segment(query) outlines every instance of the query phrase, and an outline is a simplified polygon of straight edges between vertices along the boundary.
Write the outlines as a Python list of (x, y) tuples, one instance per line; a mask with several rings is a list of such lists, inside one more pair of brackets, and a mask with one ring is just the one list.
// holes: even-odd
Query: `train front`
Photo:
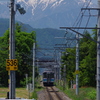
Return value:
[(52, 71), (44, 71), (43, 74), (43, 82), (44, 86), (50, 86), (54, 85), (54, 72)]

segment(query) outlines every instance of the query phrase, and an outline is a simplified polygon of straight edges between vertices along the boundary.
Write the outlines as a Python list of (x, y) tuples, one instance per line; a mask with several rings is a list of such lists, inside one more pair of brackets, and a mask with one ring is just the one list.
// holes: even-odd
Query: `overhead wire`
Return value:
[[(80, 27), (83, 20), (84, 14), (85, 14), (86, 10), (84, 10), (84, 12), (81, 10), (75, 22), (74, 22), (73, 26), (76, 26), (77, 27), (77, 26)], [(70, 32), (68, 32), (68, 29), (67, 29), (65, 34), (64, 37), (67, 37), (68, 36), (68, 33), (70, 34), (70, 38), (72, 38), (73, 35), (73, 32), (70, 33)], [(74, 40), (69, 43), (69, 41), (67, 40), (66, 43), (68, 45), (68, 47), (71, 46), (72, 43), (74, 42), (75, 40)], [(91, 16), (89, 11), (89, 17), (87, 21), (86, 26), (85, 27), (87, 27), (90, 19), (90, 16)], [(88, 3), (87, 5), (86, 8), (88, 8), (91, 2), (91, 0)], [(85, 6), (85, 3), (83, 4), (83, 8)], [(79, 17), (81, 18), (79, 19)], [(87, 0), (86, 0), (87, 1)], [(81, 16), (81, 17), (80, 16)], [(85, 30), (84, 30), (85, 31)], [(67, 34), (66, 34), (67, 33)]]
[(83, 32), (84, 35), (84, 31), (85, 32), (89, 22), (91, 17), (90, 10), (89, 11), (89, 15), (85, 28)]
[[(74, 24), (77, 22), (77, 24), (76, 25), (78, 25), (78, 23), (82, 21), (83, 15), (81, 16), (81, 19), (79, 21), (78, 20), (82, 12), (82, 11), (79, 14), (75, 22), (74, 22)], [(68, 36), (69, 37), (68, 33), (70, 34), (70, 38), (72, 38), (73, 34), (72, 32), (68, 32), (68, 30), (67, 29), (65, 34), (64, 37), (67, 37), (66, 34), (67, 33)], [(69, 46), (73, 43), (73, 41), (70, 41), (70, 43), (69, 43), (69, 40), (66, 40), (66, 44)], [(83, 5), (82, 7), (84, 7), (85, 3)], [(78, 21), (78, 22), (77, 21)], [(81, 24), (81, 23), (80, 23)]]
[[(83, 14), (82, 11), (80, 11), (78, 17), (76, 19), (73, 25), (72, 26), (78, 26), (79, 23), (79, 27), (81, 24), (83, 18)], [(70, 42), (70, 46), (75, 40), (72, 41)], [(71, 36), (73, 36), (73, 32), (71, 32)], [(84, 7), (85, 6), (85, 2), (82, 7)], [(80, 15), (81, 15), (81, 18), (79, 19)], [(75, 25), (75, 24), (77, 24)], [(78, 20), (79, 19), (79, 20)]]
[[(90, 10), (88, 10), (89, 14), (88, 12), (89, 16), (88, 14), (88, 19), (86, 23), (85, 28), (83, 32), (84, 35), (86, 30), (86, 29), (89, 23), (90, 19), (92, 15), (90, 12)], [(90, 0), (90, 1), (88, 5), (89, 7), (89, 4), (90, 4), (92, 0)], [(92, 44), (88, 44), (88, 48), (90, 45)], [(85, 16), (85, 15), (84, 14), (84, 16)]]
[[(90, 19), (92, 15), (90, 12), (90, 10), (88, 10), (89, 14), (88, 12), (89, 15), (86, 17), (88, 17), (85, 27), (83, 31), (83, 35), (84, 34), (89, 23)], [(88, 8), (92, 0), (91, 0), (87, 3), (89, 4), (85, 7)], [(83, 16), (85, 16), (85, 14), (86, 10), (84, 10)], [(87, 45), (90, 46), (92, 44)], [(95, 17), (94, 15), (93, 17)]]
[[(83, 11), (81, 10), (79, 14), (80, 15), (81, 13), (81, 16), (78, 22), (79, 15), (76, 21), (75, 22), (77, 21), (76, 26), (75, 24), (74, 22), (73, 27), (75, 25), (77, 28), (77, 26), (80, 27), (85, 13), (86, 11), (86, 9)], [(83, 4), (83, 7), (86, 5), (85, 9), (86, 8), (88, 8), (92, 0), (89, 1), (85, 0), (87, 1)], [(90, 19), (90, 15), (89, 17), (85, 27), (87, 27), (88, 24)], [(88, 2), (87, 6), (86, 4), (85, 3), (87, 3)], [(76, 30), (79, 31), (79, 29)]]
[[(86, 9), (83, 11), (82, 10), (80, 11), (81, 17), (75, 26), (77, 26), (80, 27), (83, 19), (83, 17), (86, 11)], [(88, 8), (91, 2), (91, 0), (90, 0), (86, 7), (85, 8)], [(82, 8), (84, 8), (85, 5), (85, 2), (84, 5)], [(86, 0), (86, 1), (87, 1), (88, 0)], [(79, 23), (79, 26), (78, 25)]]
[[(82, 11), (81, 10), (74, 24), (77, 22), (76, 27), (79, 24), (80, 27), (83, 17)], [(69, 40), (66, 41), (66, 44), (68, 44), (69, 47), (74, 42), (72, 41), (69, 43)], [(66, 30), (67, 34), (69, 33), (70, 34), (70, 38), (72, 38), (73, 35), (73, 33), (71, 32), (70, 33)], [(81, 14), (81, 17), (79, 21), (78, 20)], [(85, 2), (82, 7), (84, 7), (85, 6)], [(88, 7), (90, 2), (88, 3), (87, 8)], [(63, 36), (66, 37), (66, 34)], [(85, 11), (84, 11), (85, 14)], [(91, 1), (91, 0), (90, 0)], [(78, 22), (77, 21), (78, 21)], [(80, 22), (80, 23), (79, 22)]]
[[(81, 25), (84, 15), (85, 14), (86, 10), (83, 11), (81, 10), (75, 22), (74, 22), (73, 26), (76, 26), (77, 27), (77, 26), (80, 27)], [(87, 27), (90, 19), (90, 12), (89, 12), (89, 17), (87, 21), (85, 28)], [(88, 8), (91, 2), (91, 0), (89, 1), (86, 0), (89, 3), (87, 4), (86, 8)], [(74, 40), (70, 42), (70, 45), (76, 40)], [(84, 7), (86, 5), (86, 2), (83, 5), (82, 7)], [(77, 32), (79, 29), (77, 29)], [(73, 34), (73, 31), (71, 35)], [(79, 19), (79, 17), (81, 18)], [(81, 16), (81, 17), (80, 16)], [(84, 31), (85, 31), (85, 30)]]

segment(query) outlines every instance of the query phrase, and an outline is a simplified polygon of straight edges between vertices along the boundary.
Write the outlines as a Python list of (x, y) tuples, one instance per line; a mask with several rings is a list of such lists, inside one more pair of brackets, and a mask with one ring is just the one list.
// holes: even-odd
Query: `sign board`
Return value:
[(75, 74), (79, 74), (80, 72), (81, 71), (77, 70), (76, 69)]
[(18, 70), (18, 60), (16, 59), (6, 59), (6, 69), (7, 71), (12, 70)]

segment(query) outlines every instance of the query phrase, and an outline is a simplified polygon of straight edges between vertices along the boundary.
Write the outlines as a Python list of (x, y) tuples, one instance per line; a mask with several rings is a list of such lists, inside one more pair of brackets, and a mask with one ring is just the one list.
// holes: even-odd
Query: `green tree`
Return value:
[(30, 77), (32, 74), (32, 63), (33, 59), (32, 61), (32, 56), (33, 42), (35, 42), (35, 36), (34, 32), (30, 33), (22, 32), (16, 32), (16, 58), (17, 58), (19, 62), (18, 69), (19, 69), (16, 74), (17, 74), (16, 77), (18, 82), (17, 83), (18, 86), (20, 86), (20, 79), (21, 81), (25, 78), (25, 74), (28, 74)]
[[(95, 86), (96, 84), (96, 76), (95, 78), (96, 72), (96, 43), (95, 42), (90, 40), (83, 37), (83, 39), (81, 39), (80, 46), (80, 72), (81, 70), (80, 77), (80, 85), (83, 86)], [(85, 35), (93, 39), (96, 39), (96, 30), (95, 33), (93, 33), (94, 36), (93, 37), (87, 32), (86, 31)]]
[(63, 64), (61, 68), (62, 68), (62, 77), (63, 75), (63, 70), (65, 64), (66, 66), (66, 78), (69, 85), (70, 87), (70, 82), (71, 80), (75, 80), (74, 74), (73, 74), (75, 71), (75, 48), (71, 49), (70, 48), (66, 49), (66, 50), (63, 54), (62, 58), (62, 62)]
[[(28, 74), (30, 78), (32, 75), (32, 60), (33, 62), (32, 54), (33, 44), (35, 41), (36, 36), (34, 31), (33, 31), (30, 33), (25, 32), (21, 31), (21, 26), (18, 25), (20, 24), (16, 24), (15, 39), (15, 55), (16, 57), (14, 58), (18, 59), (18, 70), (16, 72), (16, 86), (22, 86), (22, 80), (23, 82), (25, 78), (25, 74)], [(6, 59), (9, 59), (9, 30), (7, 30), (4, 34), (4, 36), (0, 37), (0, 56), (1, 54), (0, 61), (0, 66), (1, 64), (0, 69), (1, 67), (0, 74), (0, 78), (1, 76), (0, 81), (1, 83), (0, 84), (6, 86), (7, 86), (8, 80), (8, 74), (7, 74), (8, 72), (6, 70), (6, 63), (5, 65)], [(5, 77), (2, 77), (3, 76)]]
[(8, 72), (6, 70), (6, 59), (10, 58), (9, 57), (8, 48), (9, 50), (9, 31), (7, 30), (3, 37), (0, 37), (0, 85), (3, 86), (1, 85), (6, 86), (7, 86), (8, 82)]
[[(80, 39), (79, 57), (79, 71), (80, 69), (79, 78), (79, 85), (82, 86), (94, 86), (95, 88), (96, 84), (96, 44), (95, 42), (88, 39), (84, 37)], [(75, 55), (72, 54), (76, 54), (75, 51), (76, 53), (76, 49), (74, 48), (70, 49), (66, 49), (66, 53), (65, 51), (62, 57), (62, 61), (65, 66), (66, 64), (66, 70), (67, 68), (66, 72), (67, 76), (66, 75), (67, 80), (71, 80), (71, 79), (75, 80), (75, 68), (76, 64)], [(84, 36), (85, 35), (90, 38), (93, 39), (95, 39), (96, 41), (97, 37), (97, 30), (93, 30), (93, 33), (91, 34), (87, 31), (84, 32)], [(63, 64), (62, 66), (62, 72), (63, 70)], [(68, 54), (68, 55), (65, 54), (69, 53)]]

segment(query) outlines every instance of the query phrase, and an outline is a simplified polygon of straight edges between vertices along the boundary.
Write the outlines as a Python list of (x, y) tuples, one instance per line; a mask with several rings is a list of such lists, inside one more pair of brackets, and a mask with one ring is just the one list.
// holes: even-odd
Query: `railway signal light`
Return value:
[(16, 4), (16, 10), (18, 10), (20, 14), (25, 14), (26, 12), (24, 8), (19, 5), (21, 4)]

